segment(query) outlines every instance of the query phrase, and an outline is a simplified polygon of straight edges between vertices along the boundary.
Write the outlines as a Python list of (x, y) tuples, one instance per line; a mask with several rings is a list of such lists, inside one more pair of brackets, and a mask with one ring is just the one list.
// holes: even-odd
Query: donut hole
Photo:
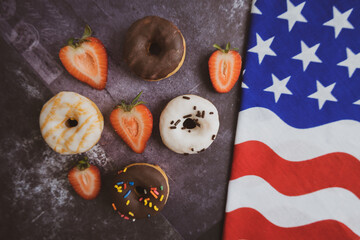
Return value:
[(148, 192), (147, 188), (139, 186), (136, 186), (134, 190), (135, 190), (135, 193), (139, 196), (144, 196), (148, 194)]
[(187, 118), (183, 123), (183, 127), (185, 127), (187, 129), (192, 129), (196, 127), (197, 125), (195, 120), (190, 118)]
[(78, 125), (78, 121), (76, 119), (70, 118), (65, 122), (66, 127), (70, 128), (75, 127)]
[(150, 43), (149, 50), (147, 51), (151, 54), (149, 55), (160, 55), (161, 51), (161, 49), (160, 45), (156, 42), (151, 42), (153, 43)]

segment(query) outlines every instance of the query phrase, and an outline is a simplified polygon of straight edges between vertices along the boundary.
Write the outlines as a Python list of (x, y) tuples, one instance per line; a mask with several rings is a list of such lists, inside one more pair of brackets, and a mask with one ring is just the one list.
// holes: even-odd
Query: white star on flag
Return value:
[(283, 19), (288, 21), (288, 24), (289, 32), (291, 31), (296, 22), (307, 22), (307, 21), (303, 15), (302, 16), (301, 12), (305, 4), (305, 2), (301, 3), (296, 6), (293, 5), (290, 1), (291, 0), (287, 0), (287, 11), (277, 17), (278, 18)]
[(302, 41), (301, 42), (301, 53), (293, 57), (292, 58), (292, 59), (301, 60), (303, 64), (303, 71), (305, 72), (306, 69), (310, 63), (311, 62), (323, 63), (322, 62), (318, 57), (317, 57), (315, 53), (320, 45), (320, 43), (317, 44), (310, 48)]
[(319, 110), (321, 110), (326, 101), (332, 101), (337, 102), (337, 100), (331, 93), (336, 83), (334, 83), (326, 87), (325, 87), (317, 80), (316, 84), (317, 88), (317, 91), (314, 93), (308, 96), (308, 98), (310, 98), (317, 99), (318, 101)]
[(272, 76), (273, 85), (263, 90), (265, 91), (274, 93), (275, 102), (277, 103), (277, 102), (283, 93), (284, 94), (292, 95), (292, 93), (286, 86), (290, 78), (290, 76), (281, 80), (279, 80), (273, 73)]
[(259, 64), (261, 64), (262, 61), (266, 55), (273, 56), (277, 56), (276, 54), (270, 47), (274, 39), (274, 36), (264, 41), (257, 32), (256, 35), (256, 39), (257, 45), (247, 51), (251, 52), (259, 54), (258, 55)]
[(360, 105), (360, 99), (356, 101), (352, 104), (359, 105)]
[(349, 79), (350, 78), (351, 78), (356, 69), (360, 69), (360, 52), (356, 54), (353, 53), (351, 49), (347, 48), (346, 49), (347, 59), (337, 64), (339, 66), (343, 66), (348, 68)]
[(329, 20), (322, 25), (334, 27), (335, 37), (336, 39), (340, 33), (342, 29), (354, 29), (353, 25), (348, 21), (348, 19), (353, 9), (349, 9), (349, 10), (343, 13), (341, 13), (334, 5), (333, 8), (333, 19)]
[(255, 5), (257, 1), (258, 0), (253, 0), (252, 3), (251, 9), (251, 13), (256, 14), (260, 14), (261, 16), (262, 13)]

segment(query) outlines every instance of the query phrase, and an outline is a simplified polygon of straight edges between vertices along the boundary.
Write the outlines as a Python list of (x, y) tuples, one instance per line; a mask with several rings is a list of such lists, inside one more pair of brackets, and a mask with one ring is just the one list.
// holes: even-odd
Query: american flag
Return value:
[(241, 103), (236, 134), (232, 169), (228, 190), (224, 228), (224, 239), (337, 239), (360, 239), (360, 66), (360, 0), (256, 0), (252, 5), (248, 46), (246, 53), (242, 87)]

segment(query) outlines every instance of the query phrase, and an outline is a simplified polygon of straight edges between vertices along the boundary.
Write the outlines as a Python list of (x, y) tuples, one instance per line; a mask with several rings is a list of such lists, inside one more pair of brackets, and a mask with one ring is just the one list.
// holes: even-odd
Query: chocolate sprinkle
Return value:
[(176, 126), (171, 126), (170, 129), (176, 129)]
[(213, 112), (209, 112), (210, 115), (215, 114)]
[(175, 121), (171, 121), (170, 125), (171, 123), (171, 126), (174, 122)]
[(204, 118), (205, 114), (205, 111), (202, 111), (202, 113), (201, 117)]
[(183, 118), (189, 118), (193, 115), (192, 114), (188, 114), (188, 115), (183, 116)]
[(212, 135), (212, 140), (214, 140), (216, 136), (217, 135)]
[(178, 119), (175, 123), (174, 125), (176, 126), (180, 123), (180, 119)]
[(190, 98), (191, 97), (183, 96), (183, 98), (189, 100)]
[(196, 106), (195, 107), (194, 105), (193, 110), (196, 110)]
[(184, 155), (189, 155), (189, 153), (184, 153)]
[(204, 147), (202, 150), (198, 151), (198, 153), (200, 153), (206, 150), (205, 149)]
[(201, 115), (200, 111), (197, 111), (196, 117), (201, 117)]
[(196, 124), (199, 128), (201, 125), (197, 122), (196, 123)]
[(187, 128), (183, 127), (181, 129), (183, 130)]
[(188, 130), (189, 134), (191, 131), (192, 130)]
[(194, 151), (194, 148), (191, 148), (191, 151)]

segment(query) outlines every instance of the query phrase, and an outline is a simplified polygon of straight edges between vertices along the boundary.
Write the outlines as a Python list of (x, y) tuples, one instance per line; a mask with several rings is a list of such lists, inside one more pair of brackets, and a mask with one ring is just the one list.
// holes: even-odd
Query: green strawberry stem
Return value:
[(239, 48), (235, 48), (231, 49), (230, 46), (231, 48), (229, 41), (226, 45), (225, 49), (221, 48), (218, 44), (215, 44), (212, 46), (224, 53), (228, 53), (230, 51), (239, 51)]
[(130, 105), (125, 103), (127, 102), (123, 101), (122, 100), (120, 104), (115, 107), (117, 108), (122, 108), (125, 112), (129, 112), (136, 106), (141, 104), (145, 104), (146, 103), (142, 101), (138, 101), (142, 93), (142, 90), (133, 100)]
[(83, 35), (80, 39), (78, 38), (71, 38), (68, 40), (67, 45), (72, 46), (70, 47), (76, 48), (80, 46), (83, 42), (88, 42), (87, 38), (91, 36), (92, 35), (92, 31), (89, 25), (87, 24), (86, 23), (85, 29)]
[(90, 167), (90, 164), (88, 160), (88, 157), (85, 156), (84, 159), (79, 160), (76, 165), (77, 168), (81, 171), (82, 171)]

